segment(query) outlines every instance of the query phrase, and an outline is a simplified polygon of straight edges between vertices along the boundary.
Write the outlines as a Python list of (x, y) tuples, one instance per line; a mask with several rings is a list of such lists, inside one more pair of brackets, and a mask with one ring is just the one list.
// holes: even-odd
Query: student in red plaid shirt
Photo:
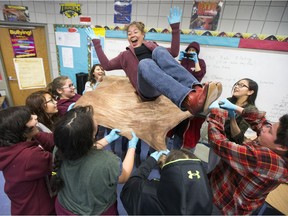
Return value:
[[(246, 215), (251, 214), (263, 205), (267, 195), (281, 183), (288, 183), (288, 114), (282, 116), (277, 123), (273, 124), (269, 123), (265, 117), (265, 112), (260, 112), (256, 110), (251, 110), (237, 106), (225, 99), (219, 103), (216, 101), (210, 105), (210, 114), (207, 119), (209, 123), (208, 130), (209, 128), (208, 136), (213, 150), (221, 157), (221, 161), (211, 173), (210, 178), (210, 182), (213, 192), (213, 201), (215, 206), (220, 209), (222, 214), (229, 215)], [(224, 126), (225, 120), (228, 116), (228, 112), (236, 112), (242, 115), (245, 120), (250, 124), (252, 129), (257, 133), (257, 137), (254, 141), (245, 142), (241, 145), (230, 141), (225, 137)]]

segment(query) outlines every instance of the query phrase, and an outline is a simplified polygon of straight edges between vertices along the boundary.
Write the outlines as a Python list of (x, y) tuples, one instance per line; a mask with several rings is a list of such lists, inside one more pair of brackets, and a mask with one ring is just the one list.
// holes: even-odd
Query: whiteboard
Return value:
[(221, 81), (223, 87), (223, 91), (220, 98), (230, 97), (232, 94), (232, 86), (239, 80), (243, 78), (249, 78), (257, 82), (259, 88), (258, 91), (258, 95), (255, 103), (259, 110), (266, 111), (267, 113), (267, 117), (270, 121), (277, 122), (281, 116), (288, 113), (288, 87), (287, 83), (288, 79), (288, 53), (263, 52), (253, 50), (220, 48), (210, 47), (204, 47), (201, 51), (201, 56), (204, 58), (207, 65), (207, 72), (202, 81)]
[[(205, 60), (207, 68), (207, 72), (202, 81), (220, 81), (223, 86), (223, 91), (220, 99), (231, 97), (232, 93), (231, 93), (233, 84), (243, 78), (250, 78), (257, 82), (259, 87), (258, 94), (256, 101), (256, 105), (259, 110), (266, 111), (268, 119), (273, 122), (277, 122), (281, 116), (288, 113), (288, 53), (283, 52), (263, 51), (247, 49), (220, 47), (216, 47), (201, 45), (201, 51), (199, 57)], [(105, 52), (108, 58), (110, 59), (116, 56), (129, 45), (127, 39), (106, 39), (105, 44)], [(105, 73), (108, 75), (114, 75), (125, 76), (125, 73), (121, 70), (111, 71)], [(156, 42), (160, 45), (166, 47), (170, 46), (170, 43), (160, 42)], [(180, 50), (185, 50), (188, 44), (181, 44)]]

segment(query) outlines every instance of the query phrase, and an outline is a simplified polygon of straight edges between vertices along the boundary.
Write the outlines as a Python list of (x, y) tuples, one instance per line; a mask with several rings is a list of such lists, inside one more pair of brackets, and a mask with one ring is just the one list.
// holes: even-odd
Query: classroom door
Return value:
[[(9, 32), (9, 29), (21, 29), (21, 26), (0, 26), (0, 51), (2, 54), (4, 69), (6, 73), (7, 80), (10, 91), (10, 95), (11, 95), (14, 106), (24, 105), (27, 97), (29, 95), (33, 92), (44, 89), (39, 88), (20, 90), (17, 79), (15, 67), (13, 61), (14, 53)], [(47, 47), (46, 40), (45, 26), (38, 26), (34, 27), (27, 27), (34, 30), (32, 30), (36, 50), (37, 58), (43, 58), (43, 64), (45, 73), (46, 83), (51, 82), (51, 76), (48, 57), (48, 51)]]

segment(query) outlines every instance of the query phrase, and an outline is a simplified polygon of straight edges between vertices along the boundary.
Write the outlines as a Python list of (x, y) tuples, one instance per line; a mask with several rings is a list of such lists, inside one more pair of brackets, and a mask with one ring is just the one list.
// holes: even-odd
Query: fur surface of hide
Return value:
[(79, 106), (92, 105), (94, 109), (94, 116), (97, 120), (98, 124), (108, 128), (116, 128), (121, 130), (121, 135), (131, 139), (132, 136), (130, 131), (133, 130), (138, 137), (155, 149), (158, 150), (166, 149), (166, 143), (165, 141), (167, 132), (173, 128), (185, 119), (193, 116), (187, 111), (182, 111), (166, 97), (162, 95), (154, 101), (143, 102), (129, 81), (128, 77), (114, 76), (105, 76), (104, 79), (98, 87), (93, 91), (87, 92), (77, 101), (75, 106)]

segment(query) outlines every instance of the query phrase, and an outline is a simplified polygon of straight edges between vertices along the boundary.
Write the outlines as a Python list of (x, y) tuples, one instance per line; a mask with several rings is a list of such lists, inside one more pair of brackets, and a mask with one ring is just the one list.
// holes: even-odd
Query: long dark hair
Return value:
[[(243, 80), (244, 80), (248, 81), (249, 88), (247, 88), (251, 91), (252, 90), (254, 91), (253, 94), (249, 95), (247, 101), (247, 103), (251, 105), (255, 105), (256, 97), (257, 99), (258, 89), (258, 84), (253, 80), (249, 78), (243, 78), (238, 81), (233, 85), (232, 89), (234, 89), (235, 85), (239, 82)], [(237, 101), (237, 98), (234, 96), (233, 95), (230, 99), (230, 100), (234, 105)]]
[(53, 99), (53, 97), (50, 92), (43, 90), (39, 90), (41, 91), (34, 92), (27, 97), (26, 100), (26, 106), (29, 107), (32, 113), (37, 115), (38, 119), (38, 122), (42, 123), (52, 131), (53, 129), (53, 123), (57, 117), (57, 114), (56, 114), (51, 117), (50, 116), (46, 111), (45, 109), (46, 107), (46, 100), (44, 96), (45, 94), (49, 94)]
[(60, 121), (56, 122), (55, 127), (54, 136), (54, 140), (55, 144), (62, 153), (64, 159), (71, 160), (76, 160), (85, 155), (90, 149), (93, 145), (94, 140), (93, 135), (94, 131), (93, 112), (93, 106), (87, 106), (83, 107), (81, 106), (72, 109), (63, 116)]
[(10, 107), (6, 109), (0, 111), (0, 147), (6, 146), (10, 146), (17, 143), (21, 142), (26, 141), (27, 138), (25, 134), (26, 134), (31, 132), (31, 128), (27, 127), (26, 125), (29, 121), (31, 118), (31, 112), (29, 108), (25, 106), (18, 106), (14, 107)]
[[(53, 167), (53, 172), (58, 173), (63, 161), (68, 160), (76, 160), (86, 155), (92, 147), (94, 142), (94, 138), (93, 136), (95, 128), (93, 118), (93, 106), (86, 106), (84, 107), (80, 106), (74, 108), (69, 111), (55, 124), (54, 137), (54, 141), (57, 148)], [(51, 186), (52, 190), (56, 192), (60, 190), (63, 186), (63, 180), (57, 175), (52, 175), (51, 182)]]
[(286, 114), (282, 116), (279, 120), (279, 127), (277, 131), (277, 137), (275, 141), (276, 144), (280, 144), (280, 145), (288, 147), (288, 114)]
[(88, 81), (90, 81), (92, 86), (93, 85), (98, 81), (95, 79), (95, 78), (94, 74), (93, 74), (96, 67), (99, 66), (103, 71), (105, 75), (105, 72), (101, 64), (94, 64), (90, 71), (88, 78)]

